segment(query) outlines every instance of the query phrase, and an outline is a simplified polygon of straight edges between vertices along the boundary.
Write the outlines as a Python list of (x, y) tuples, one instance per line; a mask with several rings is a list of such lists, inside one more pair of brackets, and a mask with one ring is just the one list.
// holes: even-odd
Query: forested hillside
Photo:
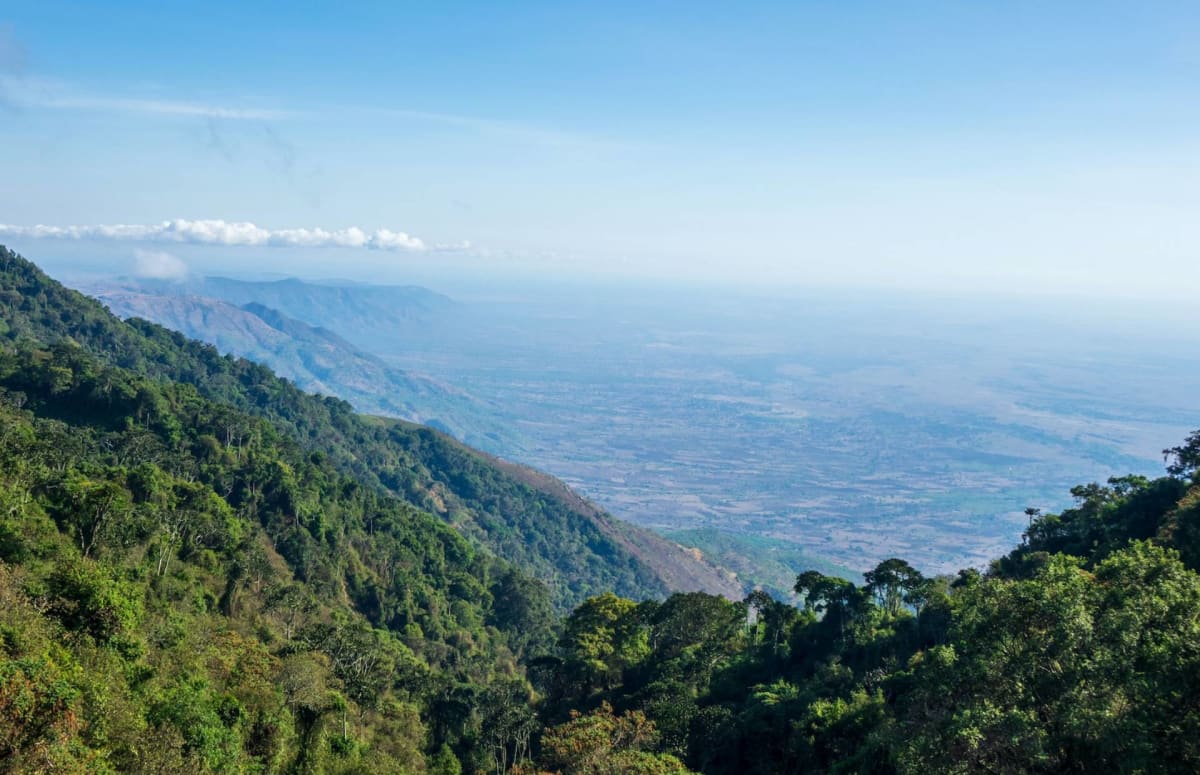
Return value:
[[(306, 449), (326, 455), (339, 470), (439, 516), (502, 557), (518, 563), (550, 586), (556, 605), (569, 606), (594, 593), (610, 589), (629, 596), (661, 596), (670, 590), (655, 566), (656, 555), (635, 556), (607, 527), (608, 517), (581, 510), (558, 493), (533, 487), (499, 468), (484, 457), (431, 429), (404, 423), (375, 421), (357, 416), (345, 401), (308, 395), (262, 365), (222, 356), (213, 348), (144, 321), (120, 322), (98, 303), (50, 279), (29, 262), (0, 247), (0, 340), (46, 344), (72, 340), (100, 359), (152, 379), (177, 381), (194, 386), (202, 396), (272, 422)], [(712, 565), (678, 552), (670, 554), (671, 564), (687, 563), (703, 590), (739, 594), (740, 587)]]
[[(929, 579), (899, 557), (881, 562), (860, 583), (796, 567), (797, 607), (757, 590), (738, 602), (697, 591), (666, 597), (621, 542), (550, 482), (472, 452), (435, 431), (354, 415), (343, 402), (306, 396), (268, 371), (147, 324), (124, 324), (5, 252), (0, 304), (0, 772), (429, 773), (720, 773), (1193, 772), (1200, 763), (1200, 430), (1168, 451), (1165, 477), (1119, 477), (1074, 488), (1075, 506), (1056, 515), (1032, 511), (1024, 542), (985, 570)], [(590, 594), (562, 620), (554, 604)], [(559, 583), (555, 595), (530, 572)]]
[(553, 622), (549, 594), (540, 584), (474, 548), (435, 518), (340, 473), (325, 454), (305, 450), (272, 424), (205, 399), (191, 386), (152, 380), (100, 362), (74, 343), (63, 342), (45, 349), (25, 344), (0, 356), (0, 771), (80, 772), (423, 771), (427, 759), (486, 767), (491, 704), (526, 707), (529, 694), (513, 656), (545, 642)]

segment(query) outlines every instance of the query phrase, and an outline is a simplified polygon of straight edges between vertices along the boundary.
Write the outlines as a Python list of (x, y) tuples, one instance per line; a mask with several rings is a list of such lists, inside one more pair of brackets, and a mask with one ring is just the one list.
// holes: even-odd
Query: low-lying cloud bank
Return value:
[(359, 248), (395, 251), (466, 250), (470, 244), (429, 246), (419, 238), (403, 232), (381, 229), (368, 232), (356, 227), (333, 230), (320, 228), (266, 229), (249, 222), (229, 222), (222, 220), (192, 220), (177, 219), (149, 225), (117, 224), (113, 225), (23, 226), (0, 224), (0, 237), (31, 239), (87, 240), (259, 247)]

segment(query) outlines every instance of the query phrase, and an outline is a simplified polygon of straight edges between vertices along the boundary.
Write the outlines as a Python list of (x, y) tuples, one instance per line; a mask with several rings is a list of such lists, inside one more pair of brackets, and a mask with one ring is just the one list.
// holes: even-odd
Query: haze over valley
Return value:
[(182, 313), (181, 304), (194, 312), (203, 293), (233, 304), (273, 304), (346, 340), (340, 348), (407, 378), (348, 385), (353, 373), (339, 366), (333, 383), (300, 382), (309, 389), (340, 394), (364, 410), (430, 422), (478, 446), (554, 474), (615, 515), (739, 563), (743, 580), (786, 591), (786, 584), (767, 568), (780, 555), (857, 572), (898, 553), (930, 573), (984, 565), (1021, 538), (1028, 506), (1054, 510), (1069, 504), (1069, 487), (1101, 475), (1152, 474), (1161, 469), (1161, 449), (1200, 420), (1191, 398), (1200, 390), (1200, 366), (1186, 356), (1196, 342), (1189, 331), (1171, 331), (1148, 310), (1133, 308), (1127, 321), (1094, 325), (1077, 303), (984, 298), (956, 302), (946, 297), (852, 292), (756, 296), (743, 291), (661, 286), (606, 292), (541, 284), (458, 300), (412, 287), (393, 290), (389, 314), (362, 326), (364, 311), (389, 291), (364, 285), (219, 281), (162, 282), (127, 279), (87, 285), (119, 314), (144, 316), (247, 357), (260, 357), (285, 374), (293, 345), (254, 343), (224, 336), (223, 323)]

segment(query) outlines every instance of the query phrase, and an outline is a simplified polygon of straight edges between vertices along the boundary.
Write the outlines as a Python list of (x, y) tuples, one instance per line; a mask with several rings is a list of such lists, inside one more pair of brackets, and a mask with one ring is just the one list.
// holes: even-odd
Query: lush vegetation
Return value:
[[(737, 602), (701, 593), (646, 595), (633, 567), (580, 532), (567, 531), (526, 496), (541, 492), (429, 430), (355, 417), (341, 402), (306, 396), (265, 371), (141, 323), (127, 327), (6, 253), (0, 290), (0, 730), (0, 772), (489, 772), (636, 773), (1196, 771), (1200, 757), (1200, 431), (1169, 451), (1166, 477), (1123, 477), (1075, 488), (1076, 506), (1057, 515), (1032, 512), (1025, 542), (985, 571), (928, 579), (900, 558), (882, 562), (859, 583), (797, 567), (796, 606), (760, 591)], [(483, 547), (495, 546), (578, 595), (593, 591), (561, 622), (554, 606), (569, 598)], [(554, 550), (591, 553), (551, 561)]]
[(428, 757), (486, 767), (489, 747), (486, 697), (519, 698), (528, 715), (528, 693), (516, 657), (547, 642), (554, 619), (546, 587), (479, 551), (440, 521), (340, 473), (323, 454), (306, 451), (268, 423), (207, 400), (186, 384), (157, 383), (100, 362), (72, 344), (22, 349), (0, 356), (0, 644), (0, 759), (10, 771), (49, 769), (72, 771), (419, 771)]
[(202, 396), (254, 416), (264, 418), (306, 450), (320, 452), (340, 471), (442, 518), (478, 544), (524, 568), (549, 586), (557, 606), (566, 609), (592, 594), (610, 590), (632, 597), (662, 596), (668, 589), (652, 566), (632, 554), (605, 526), (555, 494), (536, 488), (496, 466), (485, 457), (432, 429), (397, 421), (379, 421), (358, 416), (345, 401), (306, 394), (262, 365), (219, 355), (216, 349), (145, 321), (121, 322), (96, 302), (53, 281), (30, 263), (0, 246), (0, 341), (46, 346), (69, 340), (103, 361), (157, 381), (179, 382), (193, 386)]
[(643, 604), (609, 595), (589, 600), (569, 617), (556, 654), (538, 661), (530, 672), (546, 698), (540, 709), (547, 723), (564, 723), (579, 709), (639, 711), (659, 730), (656, 749), (706, 773), (844, 772), (1183, 772), (1200, 766), (1200, 432), (1170, 451), (1168, 476), (1155, 480), (1129, 476), (1074, 489), (1077, 505), (1061, 514), (1031, 514), (1025, 542), (984, 573), (968, 569), (951, 578), (926, 578), (901, 559), (889, 559), (867, 574), (862, 585), (810, 570), (797, 576), (795, 590), (805, 602), (798, 608), (756, 592), (739, 604), (696, 593)]

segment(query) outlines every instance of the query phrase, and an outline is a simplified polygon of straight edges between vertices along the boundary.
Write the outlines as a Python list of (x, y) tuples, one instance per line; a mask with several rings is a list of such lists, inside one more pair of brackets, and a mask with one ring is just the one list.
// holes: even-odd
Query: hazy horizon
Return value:
[(645, 279), (766, 287), (875, 287), (914, 291), (1183, 300), (1200, 282), (1198, 205), (1200, 66), (1197, 9), (1173, 3), (945, 4), (875, 4), (849, 9), (803, 4), (565, 7), (530, 3), (504, 6), (321, 8), (288, 19), (287, 35), (261, 35), (279, 21), (270, 11), (220, 3), (201, 14), (157, 6), (76, 6), (51, 2), (0, 6), (0, 159), (14, 184), (0, 193), (0, 240), (40, 260), (105, 256), (116, 272), (140, 250), (171, 254), (201, 273), (227, 268), (376, 280), (432, 272), (484, 276), (543, 274), (603, 282)]
[(183, 275), (148, 273), (133, 254), (125, 255), (109, 246), (98, 253), (83, 245), (64, 246), (51, 243), (10, 241), (9, 246), (41, 265), (52, 277), (77, 284), (121, 277), (171, 279), (219, 276), (252, 281), (272, 281), (292, 278), (315, 284), (417, 285), (448, 296), (457, 301), (526, 303), (548, 293), (565, 293), (582, 299), (592, 295), (605, 299), (623, 296), (655, 304), (663, 291), (673, 291), (683, 303), (695, 306), (715, 296), (786, 301), (817, 299), (847, 303), (920, 307), (948, 319), (995, 316), (1026, 317), (1044, 324), (1054, 323), (1099, 334), (1136, 334), (1144, 338), (1158, 337), (1160, 345), (1200, 340), (1200, 331), (1190, 327), (1200, 321), (1200, 310), (1186, 298), (1151, 300), (1128, 296), (1099, 297), (1093, 293), (1048, 288), (1038, 293), (1021, 293), (1007, 289), (975, 287), (965, 291), (846, 283), (736, 283), (710, 278), (666, 278), (538, 272), (527, 268), (503, 270), (485, 266), (470, 272), (456, 266), (391, 267), (386, 271), (364, 271), (352, 264), (249, 263), (234, 256), (215, 261), (206, 260), (205, 249), (191, 245), (168, 254), (175, 260), (195, 250), (200, 260), (178, 261)]

